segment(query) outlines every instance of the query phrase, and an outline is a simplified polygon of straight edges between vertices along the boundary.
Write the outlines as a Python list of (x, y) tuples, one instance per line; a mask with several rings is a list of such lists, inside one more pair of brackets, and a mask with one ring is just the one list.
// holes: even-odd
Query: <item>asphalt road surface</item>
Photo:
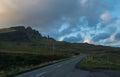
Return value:
[(75, 68), (76, 64), (86, 56), (84, 55), (81, 56), (75, 57), (69, 60), (61, 62), (51, 65), (45, 67), (35, 70), (25, 73), (21, 74), (17, 76), (14, 77), (88, 77), (89, 72), (85, 71)]

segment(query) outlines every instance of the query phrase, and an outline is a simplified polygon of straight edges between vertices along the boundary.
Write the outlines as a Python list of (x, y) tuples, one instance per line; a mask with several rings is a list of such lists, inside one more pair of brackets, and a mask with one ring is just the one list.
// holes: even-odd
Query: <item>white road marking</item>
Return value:
[(48, 72), (42, 72), (44, 73), (37, 74), (36, 77), (39, 77), (47, 73)]

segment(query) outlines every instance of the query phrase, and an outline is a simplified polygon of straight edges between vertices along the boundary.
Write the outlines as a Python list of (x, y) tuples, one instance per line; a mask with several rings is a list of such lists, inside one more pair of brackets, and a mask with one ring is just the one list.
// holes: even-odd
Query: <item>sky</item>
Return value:
[(0, 0), (0, 28), (4, 28), (14, 26), (30, 26), (37, 30), (43, 35), (49, 35), (59, 41), (65, 41), (79, 43), (84, 43), (86, 42), (91, 44), (104, 45), (111, 46), (120, 47), (120, 9), (119, 11), (120, 5), (120, 0)]

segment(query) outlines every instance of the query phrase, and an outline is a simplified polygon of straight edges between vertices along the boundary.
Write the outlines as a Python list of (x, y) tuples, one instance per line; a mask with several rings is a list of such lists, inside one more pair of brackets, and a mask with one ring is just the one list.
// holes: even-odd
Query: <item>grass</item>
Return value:
[[(33, 53), (31, 52), (38, 53), (42, 53), (46, 52), (44, 53), (48, 52), (47, 55), (49, 52), (50, 50), (50, 55), (52, 51), (57, 51), (54, 53), (58, 53), (57, 52), (60, 54), (59, 52), (68, 53), (68, 54), (72, 52), (74, 50), (71, 49), (70, 51), (70, 48), (67, 48), (70, 46), (66, 47), (62, 45), (60, 44), (62, 43), (54, 43), (54, 46), (53, 43), (50, 43), (47, 41), (40, 40), (42, 41), (32, 42), (7, 42), (3, 41), (5, 42), (0, 42), (0, 50), (3, 51), (9, 51), (7, 52), (11, 51), (9, 52), (13, 51), (12, 52), (16, 51), (14, 52), (19, 51), (25, 53), (23, 52), (27, 52), (31, 53), (29, 52)], [(68, 52), (63, 52), (66, 51)]]
[(67, 47), (61, 46), (64, 44), (60, 43), (54, 43), (55, 45), (53, 49), (53, 43), (48, 43), (48, 41), (46, 40), (40, 40), (42, 41), (26, 42), (21, 42), (1, 41), (0, 44), (0, 77), (10, 77), (19, 73), (23, 72), (37, 68), (47, 65), (54, 63), (57, 61), (60, 61), (64, 59), (69, 58), (75, 55), (77, 55), (81, 52), (77, 53), (73, 52), (74, 51), (66, 48)]
[(114, 53), (101, 53), (99, 54), (93, 54), (87, 57), (80, 62), (79, 67), (83, 69), (103, 69), (116, 70), (120, 70), (120, 54)]
[(0, 52), (0, 77), (11, 77), (13, 75), (23, 72), (31, 70), (37, 68), (51, 64), (55, 63), (62, 60), (70, 57), (71, 56), (59, 55), (46, 55), (34, 54), (30, 54), (26, 53), (28, 54), (22, 53), (17, 54), (19, 53), (6, 53)]
[(47, 62), (42, 63), (35, 65), (29, 65), (22, 67), (18, 66), (13, 68), (10, 68), (6, 70), (2, 71), (0, 71), (0, 77), (12, 77), (16, 75), (20, 75), (19, 74), (27, 72), (33, 70), (38, 69), (42, 67), (50, 65), (56, 63), (66, 60), (71, 59), (69, 58), (64, 58), (66, 59), (55, 60)]

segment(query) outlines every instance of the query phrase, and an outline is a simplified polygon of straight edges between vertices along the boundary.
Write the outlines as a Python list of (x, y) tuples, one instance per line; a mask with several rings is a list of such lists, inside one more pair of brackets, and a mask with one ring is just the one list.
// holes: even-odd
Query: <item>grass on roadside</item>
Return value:
[(103, 69), (116, 70), (120, 70), (120, 54), (114, 53), (103, 53), (99, 54), (93, 54), (87, 57), (80, 62), (79, 67), (83, 69), (89, 69), (87, 70), (92, 69)]
[(6, 53), (0, 52), (0, 77), (13, 77), (13, 75), (23, 72), (27, 71), (41, 67), (51, 64), (55, 63), (62, 60), (71, 57), (68, 55), (44, 55), (36, 54), (32, 54), (18, 53), (20, 54), (16, 53)]
[(0, 77), (12, 77), (18, 75), (22, 73), (28, 72), (32, 70), (38, 69), (43, 67), (46, 66), (56, 63), (70, 59), (71, 58), (64, 58), (66, 59), (57, 60), (49, 62), (42, 63), (38, 65), (32, 66), (33, 65), (29, 66), (21, 67), (16, 67), (16, 69), (14, 68), (12, 68), (8, 70), (4, 71), (0, 71)]

